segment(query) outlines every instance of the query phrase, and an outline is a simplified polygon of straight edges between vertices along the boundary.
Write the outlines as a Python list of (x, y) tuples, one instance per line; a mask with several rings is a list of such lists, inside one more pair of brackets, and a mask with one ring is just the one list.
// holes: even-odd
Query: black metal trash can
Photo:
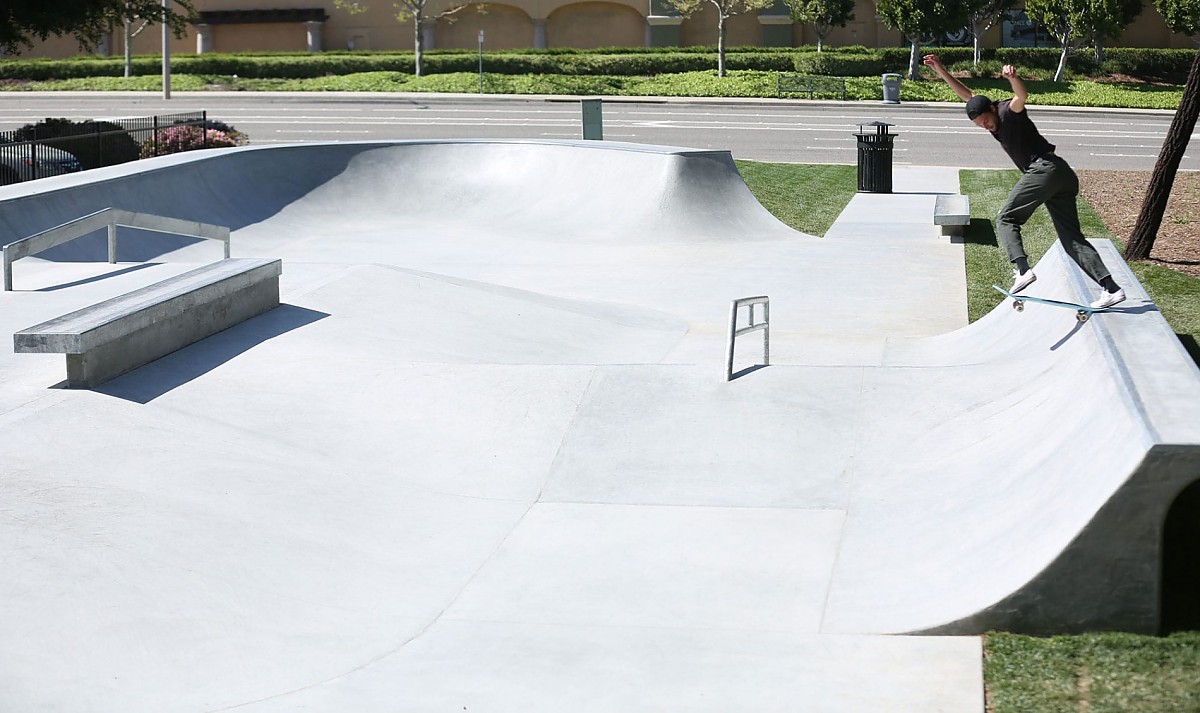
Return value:
[[(883, 122), (875, 121), (859, 125), (860, 131), (856, 134), (858, 154), (858, 192), (892, 193), (892, 168), (893, 142), (896, 135), (888, 132), (888, 127), (894, 125)], [(862, 127), (875, 127), (875, 132), (868, 132)]]

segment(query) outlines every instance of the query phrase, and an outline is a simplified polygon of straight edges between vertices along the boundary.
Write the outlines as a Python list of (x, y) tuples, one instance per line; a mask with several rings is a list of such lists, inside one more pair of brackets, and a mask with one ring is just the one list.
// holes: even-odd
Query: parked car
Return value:
[(40, 144), (32, 152), (29, 143), (0, 144), (0, 186), (17, 182), (81, 171), (83, 167), (79, 160), (67, 151)]

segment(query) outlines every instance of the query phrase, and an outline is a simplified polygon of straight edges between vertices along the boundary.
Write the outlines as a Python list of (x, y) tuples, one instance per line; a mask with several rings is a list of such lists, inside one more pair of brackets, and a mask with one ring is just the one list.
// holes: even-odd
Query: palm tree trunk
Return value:
[(1143, 260), (1149, 257), (1162, 221), (1174, 179), (1200, 112), (1200, 52), (1197, 52), (1190, 69), (1183, 93), (1181, 104), (1174, 116), (1150, 179), (1141, 209), (1124, 254), (1125, 260)]

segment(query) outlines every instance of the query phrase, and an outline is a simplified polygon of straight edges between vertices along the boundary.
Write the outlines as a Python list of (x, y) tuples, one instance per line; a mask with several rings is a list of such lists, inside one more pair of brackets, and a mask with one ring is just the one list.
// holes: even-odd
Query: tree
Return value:
[(1200, 44), (1200, 3), (1196, 0), (1156, 0), (1155, 5), (1171, 30), (1193, 37), (1195, 43)]
[[(427, 22), (433, 22), (445, 18), (452, 20), (452, 16), (473, 5), (482, 12), (483, 2), (456, 2), (440, 12), (433, 13), (429, 8), (430, 0), (396, 0), (392, 5), (397, 10), (395, 17), (400, 22), (412, 21), (414, 34), (414, 48), (415, 76), (423, 76), (423, 59), (424, 41), (422, 27)], [(355, 0), (334, 0), (334, 6), (354, 15), (366, 11), (367, 6)]]
[(844, 27), (847, 23), (855, 18), (854, 12), (855, 0), (791, 0), (790, 7), (790, 15), (793, 20), (805, 24), (812, 24), (815, 28), (818, 40), (817, 45), (817, 52), (823, 51), (824, 39), (831, 29), (835, 27)]
[(966, 0), (879, 0), (877, 7), (877, 15), (891, 28), (899, 31), (911, 44), (908, 79), (916, 81), (921, 60), (920, 46), (923, 40), (929, 36), (941, 36), (947, 32), (959, 29), (965, 24), (969, 8)]
[[(154, 16), (144, 18), (139, 16), (133, 8), (126, 1), (126, 13), (121, 19), (123, 31), (124, 77), (132, 77), (132, 40), (149, 26), (152, 21), (161, 17), (161, 10)], [(137, 28), (133, 29), (136, 22)]]
[(710, 3), (718, 11), (718, 76), (723, 77), (727, 76), (725, 49), (726, 22), (731, 17), (768, 8), (774, 5), (775, 0), (666, 0), (667, 3), (679, 11), (684, 17), (689, 17), (700, 9), (704, 2)]
[(1094, 60), (1098, 69), (1104, 61), (1104, 45), (1105, 41), (1119, 38), (1124, 31), (1142, 11), (1142, 0), (1117, 0), (1116, 16), (1105, 18), (1100, 24), (1093, 28), (1092, 35), (1092, 42), (1094, 49)]
[[(52, 3), (45, 0), (7, 0), (0, 10), (0, 51), (15, 53), (51, 36), (75, 36), (83, 48), (90, 50), (96, 47), (107, 32), (130, 16), (160, 19), (164, 13), (161, 0), (56, 0)], [(184, 36), (195, 13), (191, 0), (172, 0), (166, 11), (166, 22), (177, 37)]]
[(1025, 7), (1026, 14), (1033, 20), (1044, 27), (1059, 43), (1062, 49), (1054, 81), (1062, 81), (1065, 74), (1067, 59), (1072, 48), (1091, 41), (1097, 45), (1096, 55), (1098, 63), (1102, 57), (1103, 40), (1119, 36), (1125, 27), (1140, 11), (1140, 0), (1026, 0)]
[(981, 59), (981, 51), (980, 40), (983, 34), (999, 23), (1007, 11), (1015, 6), (1017, 0), (972, 0), (969, 5), (967, 19), (973, 36), (973, 66), (977, 70)]
[[(1131, 234), (1124, 256), (1128, 260), (1143, 260), (1149, 257), (1163, 217), (1177, 171), (1200, 113), (1200, 52), (1197, 52), (1189, 71), (1180, 105), (1169, 128), (1148, 185), (1140, 212)], [(1200, 46), (1200, 3), (1195, 0), (1156, 0), (1157, 7), (1171, 29), (1189, 35)]]
[(1065, 73), (1066, 63), (1070, 50), (1082, 42), (1087, 25), (1085, 17), (1089, 0), (1026, 0), (1025, 11), (1030, 19), (1044, 28), (1060, 44), (1061, 50), (1059, 62), (1053, 81), (1061, 81)]

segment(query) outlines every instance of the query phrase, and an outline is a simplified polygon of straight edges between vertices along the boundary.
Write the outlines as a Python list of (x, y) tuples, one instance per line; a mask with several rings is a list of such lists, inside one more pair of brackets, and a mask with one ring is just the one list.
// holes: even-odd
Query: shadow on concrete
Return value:
[[(1156, 307), (1152, 304), (1145, 304), (1133, 306), (1118, 307), (1094, 314), (1088, 319), (1094, 319), (1097, 314), (1142, 314), (1153, 311), (1158, 311)], [(1051, 351), (1055, 351), (1061, 347), (1084, 326), (1084, 323), (1076, 321), (1074, 327), (1061, 339), (1051, 347)]]
[(731, 381), (759, 370), (767, 368), (768, 365), (762, 364), (758, 364), (741, 369), (732, 373), (731, 377)]
[(36, 292), (52, 292), (101, 281), (116, 276), (126, 274), (156, 266), (162, 263), (141, 263), (143, 264), (134, 265), (115, 270), (91, 277), (48, 287), (40, 288)]
[(201, 376), (254, 347), (273, 338), (328, 317), (326, 313), (286, 304), (282, 304), (273, 310), (253, 318), (132, 371), (98, 387), (94, 391), (141, 404), (145, 404), (174, 389)]

